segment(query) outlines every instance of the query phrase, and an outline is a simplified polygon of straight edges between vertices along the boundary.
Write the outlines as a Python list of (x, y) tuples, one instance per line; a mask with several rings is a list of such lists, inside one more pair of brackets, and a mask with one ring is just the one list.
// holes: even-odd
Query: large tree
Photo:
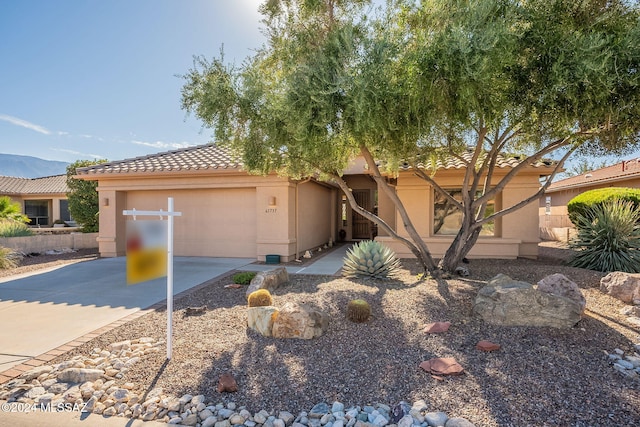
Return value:
[[(637, 4), (625, 1), (586, 0), (575, 2), (556, 0), (453, 0), (395, 1), (383, 12), (370, 16), (367, 0), (269, 0), (262, 6), (267, 44), (241, 66), (225, 64), (223, 55), (210, 61), (199, 57), (187, 75), (182, 95), (182, 107), (202, 119), (205, 126), (213, 128), (216, 140), (239, 149), (249, 171), (263, 173), (274, 171), (293, 177), (313, 175), (335, 182), (344, 191), (353, 209), (405, 244), (429, 272), (452, 271), (475, 244), (484, 225), (537, 199), (552, 179), (542, 183), (538, 192), (515, 204), (492, 212), (487, 206), (519, 172), (546, 157), (560, 153), (552, 178), (574, 150), (621, 150), (637, 144), (640, 113), (638, 67), (640, 63), (640, 32)], [(442, 199), (462, 213), (462, 226), (441, 261), (437, 265), (387, 178), (397, 173), (401, 164), (431, 185)], [(408, 236), (400, 235), (380, 218), (358, 206), (341, 174), (350, 159), (361, 154), (378, 186), (395, 205)], [(467, 167), (458, 197), (453, 196), (433, 179), (437, 159), (456, 158)], [(517, 152), (522, 160), (503, 177), (495, 178), (499, 155)]]

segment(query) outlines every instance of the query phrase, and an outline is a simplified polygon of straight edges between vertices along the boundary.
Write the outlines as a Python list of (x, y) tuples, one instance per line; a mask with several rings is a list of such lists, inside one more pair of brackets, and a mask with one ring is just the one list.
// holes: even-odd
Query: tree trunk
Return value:
[(481, 227), (473, 228), (469, 226), (465, 227), (463, 225), (457, 234), (438, 265), (441, 270), (448, 273), (453, 273), (476, 243), (481, 231)]

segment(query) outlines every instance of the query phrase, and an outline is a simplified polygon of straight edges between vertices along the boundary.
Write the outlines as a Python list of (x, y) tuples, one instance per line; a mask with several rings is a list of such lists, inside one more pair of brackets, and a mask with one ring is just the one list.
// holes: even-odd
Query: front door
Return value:
[[(370, 239), (371, 235), (370, 226), (371, 222), (361, 215), (353, 211), (352, 220), (353, 229), (352, 230), (352, 239)], [(371, 191), (367, 189), (368, 190), (353, 190), (352, 193), (358, 205), (367, 211), (371, 211)]]

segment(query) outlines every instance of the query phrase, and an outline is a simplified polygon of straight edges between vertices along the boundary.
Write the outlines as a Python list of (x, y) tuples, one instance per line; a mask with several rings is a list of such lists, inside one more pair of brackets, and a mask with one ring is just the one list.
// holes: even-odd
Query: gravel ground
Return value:
[[(325, 276), (292, 276), (288, 284), (274, 292), (275, 306), (290, 301), (311, 303), (330, 313), (332, 320), (325, 336), (312, 340), (278, 340), (261, 336), (246, 328), (245, 289), (223, 288), (232, 281), (229, 276), (208, 282), (204, 287), (175, 302), (173, 359), (166, 365), (163, 351), (134, 365), (123, 381), (136, 382), (140, 395), (160, 386), (167, 395), (202, 394), (214, 402), (235, 402), (253, 411), (287, 410), (295, 414), (321, 401), (340, 401), (348, 405), (425, 400), (432, 410), (466, 418), (480, 427), (513, 426), (640, 426), (640, 382), (625, 378), (610, 366), (605, 353), (617, 348), (629, 352), (640, 331), (627, 325), (619, 311), (624, 305), (597, 290), (602, 273), (563, 266), (568, 251), (559, 244), (545, 243), (541, 248), (541, 260), (471, 260), (472, 277), (436, 282), (432, 280), (419, 281), (416, 263), (406, 259), (400, 279), (391, 281), (354, 280)], [(587, 313), (575, 328), (564, 330), (548, 328), (489, 326), (471, 315), (472, 303), (478, 289), (499, 272), (532, 283), (551, 273), (564, 273), (581, 286), (587, 300)], [(104, 335), (51, 362), (58, 362), (117, 341), (149, 336), (161, 339), (165, 336), (166, 313), (158, 310)], [(439, 381), (418, 368), (419, 362), (434, 357), (454, 357), (465, 369), (464, 375)], [(373, 319), (363, 324), (350, 323), (345, 317), (347, 302), (355, 298), (367, 299), (373, 308)], [(239, 384), (238, 393), (217, 394), (216, 385), (221, 373), (232, 372)], [(436, 321), (450, 321), (453, 325), (446, 334), (425, 335), (423, 325)], [(482, 338), (501, 344), (499, 352), (483, 353), (473, 348)], [(205, 305), (209, 308), (200, 316), (185, 316), (184, 308)]]

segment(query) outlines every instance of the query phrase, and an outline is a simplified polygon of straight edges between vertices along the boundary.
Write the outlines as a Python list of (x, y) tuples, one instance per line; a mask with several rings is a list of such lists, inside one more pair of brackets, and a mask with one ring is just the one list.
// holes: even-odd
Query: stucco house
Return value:
[(53, 176), (38, 178), (22, 178), (16, 177), (0, 176), (0, 196), (8, 196), (14, 201), (20, 203), (23, 213), (29, 217), (31, 221), (29, 225), (37, 227), (51, 227), (56, 220), (71, 221), (71, 217), (68, 208), (66, 175), (57, 175)]
[[(126, 218), (122, 210), (152, 210), (167, 209), (167, 197), (174, 197), (175, 210), (183, 213), (174, 220), (174, 254), (180, 256), (248, 257), (264, 261), (267, 254), (279, 255), (282, 261), (289, 261), (330, 241), (370, 239), (375, 238), (388, 244), (402, 257), (412, 257), (408, 249), (378, 232), (372, 223), (352, 211), (338, 187), (311, 178), (297, 181), (271, 174), (267, 176), (251, 175), (242, 170), (242, 164), (223, 147), (209, 144), (77, 169), (77, 178), (98, 181), (100, 226), (98, 241), (101, 257), (123, 256), (125, 249)], [(445, 204), (428, 184), (417, 177), (408, 168), (400, 171), (397, 177), (387, 178), (403, 201), (419, 232), (436, 256), (442, 256), (457, 229), (459, 214), (446, 209)], [(538, 229), (537, 204), (533, 203), (496, 221), (486, 228), (469, 257), (500, 258), (537, 257)], [(370, 176), (362, 159), (356, 159), (343, 174), (360, 205), (374, 211), (396, 230), (405, 233), (394, 207)], [(539, 188), (540, 177), (550, 175), (551, 166), (542, 162), (527, 167), (507, 186), (493, 203), (495, 209), (512, 204), (535, 193)], [(460, 190), (464, 167), (458, 159), (438, 167), (436, 180), (454, 193)], [(500, 158), (496, 181), (520, 161), (516, 158)]]
[(594, 170), (587, 173), (567, 178), (552, 183), (546, 191), (545, 196), (540, 199), (539, 208), (539, 219), (541, 238), (556, 240), (567, 240), (573, 225), (569, 219), (567, 209), (568, 202), (579, 194), (589, 190), (611, 187), (623, 187), (640, 188), (640, 158), (623, 161), (610, 166)]

